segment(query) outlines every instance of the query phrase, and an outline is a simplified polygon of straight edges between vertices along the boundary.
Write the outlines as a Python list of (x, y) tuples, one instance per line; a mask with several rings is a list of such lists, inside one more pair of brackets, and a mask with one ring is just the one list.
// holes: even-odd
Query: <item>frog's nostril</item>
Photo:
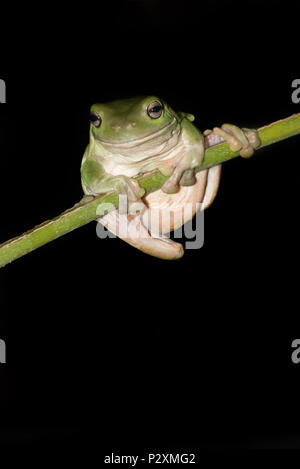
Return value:
[(120, 126), (118, 125), (112, 125), (111, 128), (112, 130), (117, 132), (118, 131), (120, 130)]
[(134, 120), (131, 124), (132, 127), (135, 127), (136, 126), (136, 122)]

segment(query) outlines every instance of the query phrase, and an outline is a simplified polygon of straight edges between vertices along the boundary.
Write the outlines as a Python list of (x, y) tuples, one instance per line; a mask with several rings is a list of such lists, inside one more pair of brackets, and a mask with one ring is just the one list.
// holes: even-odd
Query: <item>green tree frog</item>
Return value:
[[(176, 112), (163, 100), (155, 96), (145, 96), (92, 105), (90, 112), (90, 139), (82, 160), (81, 171), (82, 188), (86, 196), (94, 196), (112, 190), (127, 197), (129, 211), (125, 213), (115, 210), (103, 216), (98, 220), (111, 231), (132, 245), (148, 254), (165, 259), (179, 259), (184, 253), (182, 245), (171, 240), (165, 234), (179, 227), (194, 215), (200, 204), (202, 210), (210, 205), (216, 196), (220, 180), (221, 164), (196, 173), (196, 169), (201, 165), (205, 154), (204, 136), (210, 132), (201, 133), (193, 124), (194, 115), (182, 112)], [(233, 151), (239, 151), (241, 156), (249, 157), (260, 144), (257, 132), (249, 129), (241, 129), (231, 124), (224, 124), (221, 128), (215, 127), (212, 131), (227, 141)], [(144, 195), (144, 190), (139, 186), (136, 176), (157, 169), (169, 177), (160, 190)], [(185, 208), (189, 203), (191, 207), (187, 214)]]

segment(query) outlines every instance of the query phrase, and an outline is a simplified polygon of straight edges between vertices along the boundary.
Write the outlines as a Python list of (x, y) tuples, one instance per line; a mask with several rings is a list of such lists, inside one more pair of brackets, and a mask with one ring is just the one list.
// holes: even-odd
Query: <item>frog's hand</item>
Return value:
[(113, 233), (131, 245), (147, 254), (166, 260), (173, 260), (181, 258), (184, 254), (184, 250), (181, 244), (175, 242), (161, 235), (155, 236), (151, 236), (147, 229), (142, 225), (140, 214), (133, 215), (121, 214), (115, 209), (97, 220)]
[(149, 194), (143, 199), (149, 209), (142, 211), (142, 220), (145, 227), (153, 234), (168, 233), (175, 230), (191, 219), (199, 209), (203, 210), (209, 206), (213, 201), (217, 193), (219, 185), (221, 173), (221, 165), (217, 165), (209, 169), (201, 171), (196, 174), (196, 183), (192, 186), (181, 186), (177, 193), (170, 195), (160, 190)]
[(168, 161), (165, 160), (158, 165), (158, 169), (164, 174), (170, 176), (166, 182), (162, 185), (162, 191), (169, 194), (177, 193), (180, 189), (180, 186), (191, 186), (195, 184), (195, 169), (200, 166), (204, 158), (205, 148), (204, 138), (202, 134), (191, 122), (190, 115), (185, 115), (181, 123), (181, 143), (183, 147), (179, 154), (174, 158)]
[(257, 130), (253, 129), (244, 128), (240, 128), (232, 124), (224, 124), (220, 127), (222, 128), (216, 127), (212, 131), (208, 130), (204, 132), (204, 135), (208, 135), (212, 132), (222, 137), (229, 145), (232, 151), (239, 151), (240, 155), (245, 158), (251, 157), (256, 149), (261, 145), (261, 142)]

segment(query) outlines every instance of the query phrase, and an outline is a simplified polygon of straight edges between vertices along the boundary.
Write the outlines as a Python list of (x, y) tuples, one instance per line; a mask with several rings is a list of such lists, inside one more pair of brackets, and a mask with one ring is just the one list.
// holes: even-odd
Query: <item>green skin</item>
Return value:
[[(194, 176), (195, 170), (202, 163), (204, 156), (204, 138), (202, 134), (192, 123), (194, 116), (186, 113), (177, 113), (164, 101), (154, 96), (147, 96), (115, 101), (109, 103), (95, 104), (91, 107), (91, 112), (101, 117), (101, 123), (97, 126), (92, 121), (90, 128), (90, 141), (83, 156), (81, 168), (82, 187), (86, 195), (96, 195), (114, 190), (118, 193), (127, 195), (129, 213), (135, 213), (143, 209), (144, 205), (142, 198), (145, 193), (134, 178), (138, 175), (158, 168), (163, 174), (170, 177), (163, 186), (162, 190), (167, 193), (176, 193), (180, 186), (188, 186), (193, 185), (195, 180)], [(247, 129), (242, 130), (232, 125), (226, 124), (220, 129), (216, 127), (213, 131), (224, 138), (235, 151), (240, 150), (241, 156), (248, 157), (252, 155), (253, 149), (259, 146), (259, 141), (256, 133)], [(162, 105), (162, 111), (159, 117), (152, 118), (148, 111), (153, 102)]]

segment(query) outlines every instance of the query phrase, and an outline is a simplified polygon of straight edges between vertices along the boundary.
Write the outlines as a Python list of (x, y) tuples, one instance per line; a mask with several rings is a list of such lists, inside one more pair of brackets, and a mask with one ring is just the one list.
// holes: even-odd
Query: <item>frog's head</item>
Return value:
[(126, 145), (139, 144), (146, 140), (152, 139), (170, 133), (176, 127), (178, 120), (176, 113), (162, 100), (154, 96), (148, 96), (114, 101), (109, 103), (99, 104), (94, 104), (91, 108), (90, 121), (91, 119), (91, 131), (95, 139), (103, 144), (114, 145)]

